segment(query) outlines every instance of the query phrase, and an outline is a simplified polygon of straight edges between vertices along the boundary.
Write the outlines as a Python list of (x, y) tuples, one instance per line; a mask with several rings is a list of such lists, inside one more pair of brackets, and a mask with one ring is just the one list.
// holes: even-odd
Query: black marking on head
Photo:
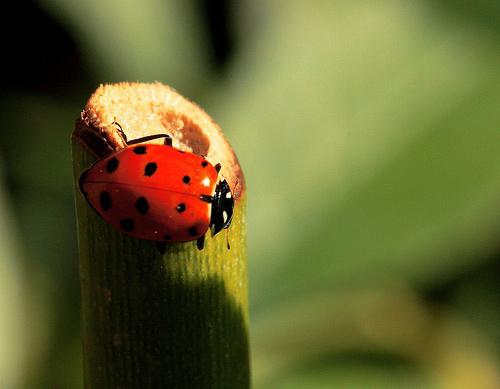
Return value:
[(110, 159), (109, 159), (106, 165), (106, 169), (108, 173), (112, 173), (113, 172), (118, 168), (119, 162), (117, 158), (113, 157)]
[(190, 177), (186, 175), (187, 176), (184, 176), (182, 180), (184, 184), (189, 184), (190, 180)]
[(196, 226), (195, 226), (188, 228), (188, 234), (193, 237), (198, 236), (198, 232)]
[(186, 210), (186, 206), (185, 203), (179, 203), (176, 208), (177, 212), (180, 213), (184, 212)]
[(139, 155), (146, 154), (146, 147), (144, 146), (138, 146), (133, 149), (133, 151), (134, 153)]
[(145, 167), (145, 173), (144, 171), (145, 176), (151, 176), (156, 172), (157, 168), (157, 164), (154, 162), (149, 162)]
[(130, 232), (133, 231), (134, 227), (134, 223), (133, 219), (121, 219), (120, 222), (120, 226), (122, 230), (126, 232)]
[(229, 186), (226, 180), (221, 180), (216, 187), (214, 198), (212, 205), (210, 226), (212, 227), (213, 235), (230, 226), (233, 214), (234, 202)]
[(164, 255), (166, 251), (167, 246), (165, 242), (157, 242), (159, 241), (155, 242), (155, 245), (158, 251), (161, 255)]
[(109, 210), (111, 208), (112, 204), (111, 197), (109, 193), (105, 191), (104, 191), (100, 193), (100, 195), (99, 200), (101, 208), (105, 211)]
[(209, 195), (204, 194), (200, 195), (200, 200), (208, 203), (212, 203), (214, 200), (214, 198), (210, 195)]
[(164, 238), (165, 240), (170, 241), (172, 238), (172, 236), (167, 234), (164, 236)]
[(141, 215), (145, 215), (148, 213), (149, 207), (148, 200), (147, 202), (146, 198), (141, 196), (136, 200), (136, 204), (135, 205), (137, 210)]
[(203, 161), (201, 164), (201, 166), (205, 168), (206, 167), (207, 167), (209, 163), (207, 161)]

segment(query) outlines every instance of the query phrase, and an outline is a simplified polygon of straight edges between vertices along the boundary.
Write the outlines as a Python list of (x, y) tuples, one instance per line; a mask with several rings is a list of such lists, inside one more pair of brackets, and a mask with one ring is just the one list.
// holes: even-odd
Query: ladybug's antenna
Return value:
[(124, 132), (122, 127), (118, 122), (114, 121), (111, 123), (116, 126), (120, 135), (126, 144), (128, 144), (127, 136), (126, 136), (125, 132)]
[(114, 121), (111, 123), (115, 125), (119, 128), (119, 131), (123, 133), (123, 131), (122, 127), (118, 122)]
[(227, 249), (230, 250), (229, 235), (229, 230), (230, 229), (226, 228), (226, 239)]

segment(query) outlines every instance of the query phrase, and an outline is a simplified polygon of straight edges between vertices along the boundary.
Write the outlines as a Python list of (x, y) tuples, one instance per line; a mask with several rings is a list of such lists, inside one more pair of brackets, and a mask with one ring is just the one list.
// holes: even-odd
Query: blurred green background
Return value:
[(142, 0), (43, 0), (13, 3), (4, 15), (16, 25), (1, 25), (4, 47), (0, 123), (0, 388), (82, 388), (78, 273), (69, 136), (74, 122), (92, 91), (101, 83), (129, 80), (166, 82), (204, 107), (221, 125), (240, 158), (248, 183), (249, 254), (253, 380), (255, 388), (500, 388), (500, 294), (500, 5), (497, 1), (447, 0), (319, 1)]

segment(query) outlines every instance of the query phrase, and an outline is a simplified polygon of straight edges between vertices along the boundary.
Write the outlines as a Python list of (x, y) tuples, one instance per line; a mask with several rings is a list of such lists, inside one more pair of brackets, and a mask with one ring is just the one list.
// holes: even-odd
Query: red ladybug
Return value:
[[(82, 173), (79, 180), (80, 189), (87, 201), (106, 222), (126, 234), (135, 238), (159, 242), (158, 248), (164, 252), (166, 242), (181, 242), (197, 240), (198, 248), (203, 248), (205, 234), (210, 227), (213, 235), (229, 227), (232, 219), (234, 200), (228, 184), (224, 178), (218, 179), (220, 164), (214, 166), (201, 156), (173, 148), (170, 136), (163, 134), (159, 134), (127, 142), (127, 147), (98, 161)], [(165, 144), (140, 144), (161, 137), (165, 137)]]

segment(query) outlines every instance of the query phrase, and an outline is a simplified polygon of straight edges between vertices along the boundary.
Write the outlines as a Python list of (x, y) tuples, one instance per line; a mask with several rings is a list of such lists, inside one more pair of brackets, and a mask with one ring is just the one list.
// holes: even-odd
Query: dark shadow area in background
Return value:
[(500, 2), (495, 0), (448, 0), (432, 1), (428, 1), (428, 3), (431, 8), (441, 13), (443, 18), (449, 19), (453, 15), (459, 18), (459, 22), (472, 22), (476, 31), (486, 30), (500, 36)]
[[(33, 1), (19, 1), (10, 3), (8, 9), (4, 10), (3, 19), (11, 21), (2, 23), (0, 30), (3, 37), (2, 44), (2, 74), (1, 93), (14, 92), (45, 93), (51, 96), (67, 99), (69, 96), (79, 100), (82, 94), (94, 89), (102, 80), (85, 66), (83, 55), (74, 37), (75, 31), (69, 31), (41, 7)], [(235, 48), (235, 34), (232, 17), (234, 5), (232, 0), (193, 0), (206, 33), (208, 46), (214, 70), (221, 73), (232, 56)]]
[(3, 56), (2, 61), (2, 93), (11, 92), (45, 93), (49, 95), (66, 98), (77, 95), (83, 88), (96, 82), (85, 68), (76, 42), (70, 33), (63, 28), (58, 21), (33, 2), (26, 1), (10, 2), (8, 8), (4, 10), (3, 17), (4, 22), (1, 27)]
[[(500, 248), (491, 255), (477, 260), (478, 265), (468, 271), (457, 274), (453, 277), (441, 280), (442, 282), (427, 288), (423, 288), (422, 292), (425, 300), (433, 303), (448, 304), (452, 303), (458, 290), (467, 284), (478, 286), (479, 285), (486, 291), (490, 290), (493, 295), (498, 288), (498, 280), (500, 280)], [(500, 295), (498, 298), (500, 307)]]
[(465, 271), (443, 280), (439, 283), (423, 290), (423, 296), (426, 301), (441, 311), (452, 310), (460, 315), (463, 320), (478, 329), (480, 334), (490, 341), (495, 349), (500, 348), (500, 327), (498, 323), (500, 319), (500, 295), (498, 291), (498, 281), (500, 277), (500, 248), (489, 256), (476, 258), (477, 265)]
[(206, 31), (207, 31), (211, 48), (211, 52), (212, 62), (217, 72), (222, 73), (234, 54), (235, 44), (235, 32), (233, 23), (234, 1), (230, 0), (195, 0), (198, 8), (201, 14), (201, 18), (204, 22)]

